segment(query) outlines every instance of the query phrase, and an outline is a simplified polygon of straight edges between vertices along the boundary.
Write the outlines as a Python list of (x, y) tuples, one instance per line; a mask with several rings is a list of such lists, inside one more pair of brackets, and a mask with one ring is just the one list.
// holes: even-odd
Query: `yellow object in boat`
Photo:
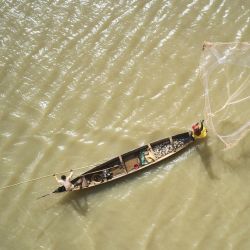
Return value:
[(204, 126), (203, 128), (200, 135), (195, 135), (193, 131), (192, 134), (192, 135), (194, 139), (202, 139), (206, 137), (207, 135), (207, 130)]

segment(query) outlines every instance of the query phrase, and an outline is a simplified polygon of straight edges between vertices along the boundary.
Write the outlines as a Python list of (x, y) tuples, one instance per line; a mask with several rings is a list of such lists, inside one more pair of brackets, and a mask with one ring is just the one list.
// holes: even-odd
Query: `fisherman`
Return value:
[(61, 179), (58, 179), (55, 173), (53, 176), (55, 177), (55, 178), (57, 182), (65, 187), (66, 191), (72, 191), (74, 187), (75, 186), (71, 183), (71, 179), (73, 175), (73, 170), (70, 170), (70, 173), (68, 177), (67, 177), (64, 175), (61, 176)]
[(193, 132), (192, 130), (192, 137), (195, 139), (205, 138), (207, 134), (207, 129), (203, 126), (204, 120), (201, 120), (199, 124), (199, 122), (193, 125), (192, 128)]

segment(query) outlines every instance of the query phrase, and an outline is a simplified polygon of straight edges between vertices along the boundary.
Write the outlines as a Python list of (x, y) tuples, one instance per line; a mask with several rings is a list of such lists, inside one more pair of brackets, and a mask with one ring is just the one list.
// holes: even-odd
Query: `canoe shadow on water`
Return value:
[(204, 165), (206, 170), (208, 174), (211, 179), (220, 179), (214, 174), (211, 162), (211, 159), (212, 153), (207, 141), (206, 139), (205, 142), (200, 145), (198, 144), (196, 147), (196, 149), (199, 154), (203, 164)]
[(88, 208), (87, 197), (86, 193), (79, 191), (75, 192), (67, 193), (66, 194), (60, 201), (60, 204), (64, 205), (66, 205), (64, 204), (71, 205), (72, 209), (76, 211), (79, 215), (84, 216), (87, 214)]
[[(90, 189), (82, 190), (66, 193), (63, 194), (64, 196), (60, 201), (59, 203), (63, 205), (70, 205), (74, 211), (75, 211), (81, 216), (86, 216), (89, 210), (88, 200), (88, 196), (92, 196), (105, 190), (110, 188), (111, 186), (115, 184), (116, 183), (110, 182), (112, 183), (105, 183), (105, 185), (102, 185), (94, 187)], [(118, 182), (120, 181), (115, 181)]]

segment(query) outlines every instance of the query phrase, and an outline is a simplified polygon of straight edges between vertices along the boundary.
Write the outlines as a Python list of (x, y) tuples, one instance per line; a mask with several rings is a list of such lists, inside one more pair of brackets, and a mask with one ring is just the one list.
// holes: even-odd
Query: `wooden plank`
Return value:
[(152, 151), (153, 151), (151, 144), (147, 144), (148, 148)]
[(172, 135), (170, 138), (169, 136), (170, 142), (170, 144), (173, 144), (173, 140)]
[(123, 160), (121, 155), (119, 155), (119, 159), (126, 172), (127, 174), (128, 172), (127, 168)]

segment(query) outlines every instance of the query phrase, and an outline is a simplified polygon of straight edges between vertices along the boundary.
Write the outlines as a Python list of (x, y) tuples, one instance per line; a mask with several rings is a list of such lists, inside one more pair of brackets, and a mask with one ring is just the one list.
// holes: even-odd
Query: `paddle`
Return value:
[(54, 193), (49, 193), (44, 195), (43, 195), (37, 198), (37, 200), (43, 198), (52, 194)]

